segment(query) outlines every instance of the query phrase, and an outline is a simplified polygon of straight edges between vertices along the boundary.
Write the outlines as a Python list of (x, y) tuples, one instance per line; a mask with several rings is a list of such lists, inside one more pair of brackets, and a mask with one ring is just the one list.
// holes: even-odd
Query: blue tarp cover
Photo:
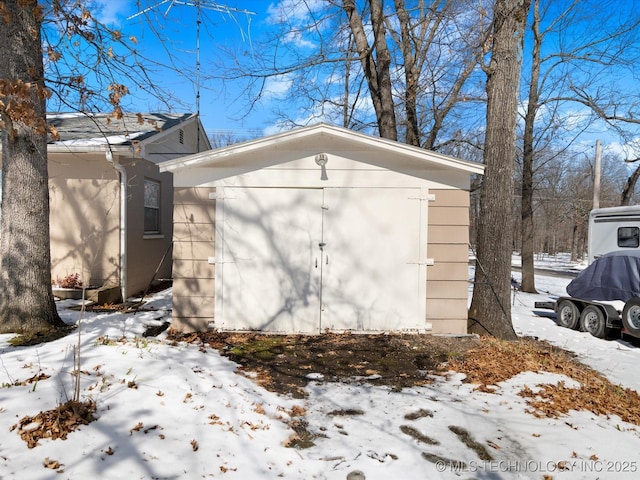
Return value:
[(599, 257), (573, 280), (569, 284), (566, 289), (568, 294), (573, 297), (585, 300), (595, 300), (608, 301), (617, 300), (626, 301), (633, 297), (640, 297), (640, 251), (630, 250), (612, 252)]

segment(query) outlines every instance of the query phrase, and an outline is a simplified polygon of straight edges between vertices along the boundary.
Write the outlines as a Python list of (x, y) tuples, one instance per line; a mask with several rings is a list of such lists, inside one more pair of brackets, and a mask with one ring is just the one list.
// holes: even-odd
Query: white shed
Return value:
[(162, 163), (160, 169), (174, 173), (173, 323), (176, 329), (187, 331), (214, 328), (224, 330), (253, 330), (283, 333), (316, 333), (327, 331), (379, 332), (396, 331), (466, 333), (468, 262), (469, 186), (471, 174), (482, 174), (483, 166), (323, 123)]

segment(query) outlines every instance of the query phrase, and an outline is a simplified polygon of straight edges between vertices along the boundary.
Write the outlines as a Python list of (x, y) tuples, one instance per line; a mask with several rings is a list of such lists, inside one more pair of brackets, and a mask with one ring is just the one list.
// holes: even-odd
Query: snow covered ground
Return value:
[[(73, 347), (78, 335), (31, 347), (14, 348), (7, 345), (9, 334), (0, 337), (0, 479), (57, 479), (104, 478), (185, 479), (208, 478), (251, 479), (425, 479), (429, 478), (536, 479), (638, 478), (640, 429), (615, 417), (607, 418), (582, 411), (558, 419), (538, 418), (526, 412), (526, 400), (516, 394), (523, 386), (571, 380), (561, 375), (526, 372), (501, 384), (499, 394), (483, 393), (464, 383), (461, 374), (438, 379), (431, 385), (394, 392), (390, 388), (351, 384), (311, 383), (307, 400), (297, 400), (266, 391), (235, 371), (237, 366), (211, 349), (202, 352), (196, 345), (171, 345), (161, 339), (142, 339), (143, 325), (170, 319), (170, 291), (155, 295), (146, 306), (156, 310), (131, 314), (85, 314), (81, 327), (82, 365), (81, 396), (97, 401), (97, 420), (70, 434), (66, 440), (43, 440), (31, 450), (12, 427), (24, 416), (51, 409), (73, 395)], [(516, 293), (512, 309), (515, 328), (520, 335), (534, 336), (574, 352), (582, 361), (599, 370), (614, 383), (640, 390), (640, 349), (622, 341), (606, 341), (556, 326), (552, 318), (534, 315), (533, 302), (564, 293), (568, 279), (541, 275), (536, 277), (540, 295)], [(286, 421), (303, 409), (309, 430), (322, 434), (308, 450), (285, 447), (293, 433)], [(466, 429), (474, 440), (488, 446), (494, 460), (484, 461), (461, 441), (450, 426)], [(431, 455), (458, 459), (466, 464), (463, 469), (426, 459)], [(59, 303), (60, 314), (71, 323), (80, 313), (67, 309), (73, 300)], [(553, 258), (545, 266), (554, 270), (575, 266)], [(431, 445), (406, 432), (416, 431), (439, 442)], [(40, 374), (50, 378), (14, 386)], [(362, 411), (357, 415), (336, 415), (351, 410)]]

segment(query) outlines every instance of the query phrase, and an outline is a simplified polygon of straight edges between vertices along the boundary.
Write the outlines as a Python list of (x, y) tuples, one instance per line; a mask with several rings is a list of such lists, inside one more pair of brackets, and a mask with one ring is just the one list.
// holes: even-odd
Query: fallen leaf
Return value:
[(45, 468), (53, 469), (55, 470), (61, 468), (62, 466), (58, 461), (49, 459), (49, 457), (45, 457), (44, 464)]
[(130, 430), (130, 434), (131, 436), (134, 431), (140, 431), (144, 426), (145, 425), (141, 422), (138, 422), (138, 424)]
[(154, 430), (160, 427), (158, 426), (160, 425), (155, 425), (150, 427), (149, 427), (145, 429), (144, 428), (144, 432), (146, 435), (149, 431)]

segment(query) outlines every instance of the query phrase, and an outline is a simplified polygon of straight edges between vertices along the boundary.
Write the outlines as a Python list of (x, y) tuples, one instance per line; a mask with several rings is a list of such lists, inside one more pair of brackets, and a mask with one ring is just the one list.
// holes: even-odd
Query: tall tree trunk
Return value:
[(633, 196), (637, 182), (640, 177), (640, 166), (638, 166), (632, 173), (629, 177), (625, 183), (621, 197), (621, 206), (628, 206)]
[(417, 99), (420, 72), (416, 62), (414, 50), (414, 42), (410, 30), (410, 18), (404, 4), (404, 0), (395, 0), (395, 6), (401, 33), (401, 46), (404, 63), (405, 86), (404, 103), (406, 119), (406, 124), (405, 143), (416, 146), (420, 146), (420, 134), (418, 118)]
[(370, 6), (373, 40), (373, 45), (369, 45), (369, 40), (360, 15), (358, 13), (354, 0), (343, 0), (343, 8), (347, 15), (356, 47), (369, 88), (372, 101), (376, 115), (380, 137), (397, 140), (397, 130), (396, 119), (393, 101), (391, 71), (390, 72), (391, 58), (387, 43), (382, 0), (367, 0)]
[(0, 23), (0, 45), (4, 46), (0, 58), (0, 91), (2, 128), (2, 194), (0, 294), (0, 332), (37, 332), (64, 326), (56, 310), (51, 287), (48, 174), (47, 167), (47, 134), (45, 114), (46, 94), (40, 33), (42, 18), (41, 8), (36, 0), (8, 0), (3, 2), (4, 8)]
[(477, 261), (473, 296), (469, 313), (469, 332), (487, 334), (505, 339), (517, 339), (512, 325), (510, 307), (511, 285), (511, 262), (513, 231), (513, 183), (518, 89), (521, 70), (524, 29), (531, 0), (496, 0), (493, 15), (493, 36), (490, 62), (487, 68), (487, 115), (484, 157), (486, 167), (481, 193), (481, 206), (477, 245)]
[(534, 191), (533, 181), (534, 173), (534, 134), (535, 120), (539, 107), (539, 97), (538, 88), (540, 73), (540, 50), (541, 42), (539, 25), (538, 0), (533, 0), (533, 21), (532, 25), (533, 39), (533, 48), (531, 58), (531, 75), (529, 81), (529, 89), (528, 102), (524, 125), (523, 152), (522, 194), (521, 217), (521, 238), (522, 280), (521, 287), (523, 292), (537, 293), (535, 286), (534, 256), (535, 250), (535, 233), (533, 199)]
[(578, 229), (578, 225), (577, 220), (574, 219), (572, 230), (571, 243), (571, 257), (570, 259), (573, 263), (578, 261), (579, 254)]

